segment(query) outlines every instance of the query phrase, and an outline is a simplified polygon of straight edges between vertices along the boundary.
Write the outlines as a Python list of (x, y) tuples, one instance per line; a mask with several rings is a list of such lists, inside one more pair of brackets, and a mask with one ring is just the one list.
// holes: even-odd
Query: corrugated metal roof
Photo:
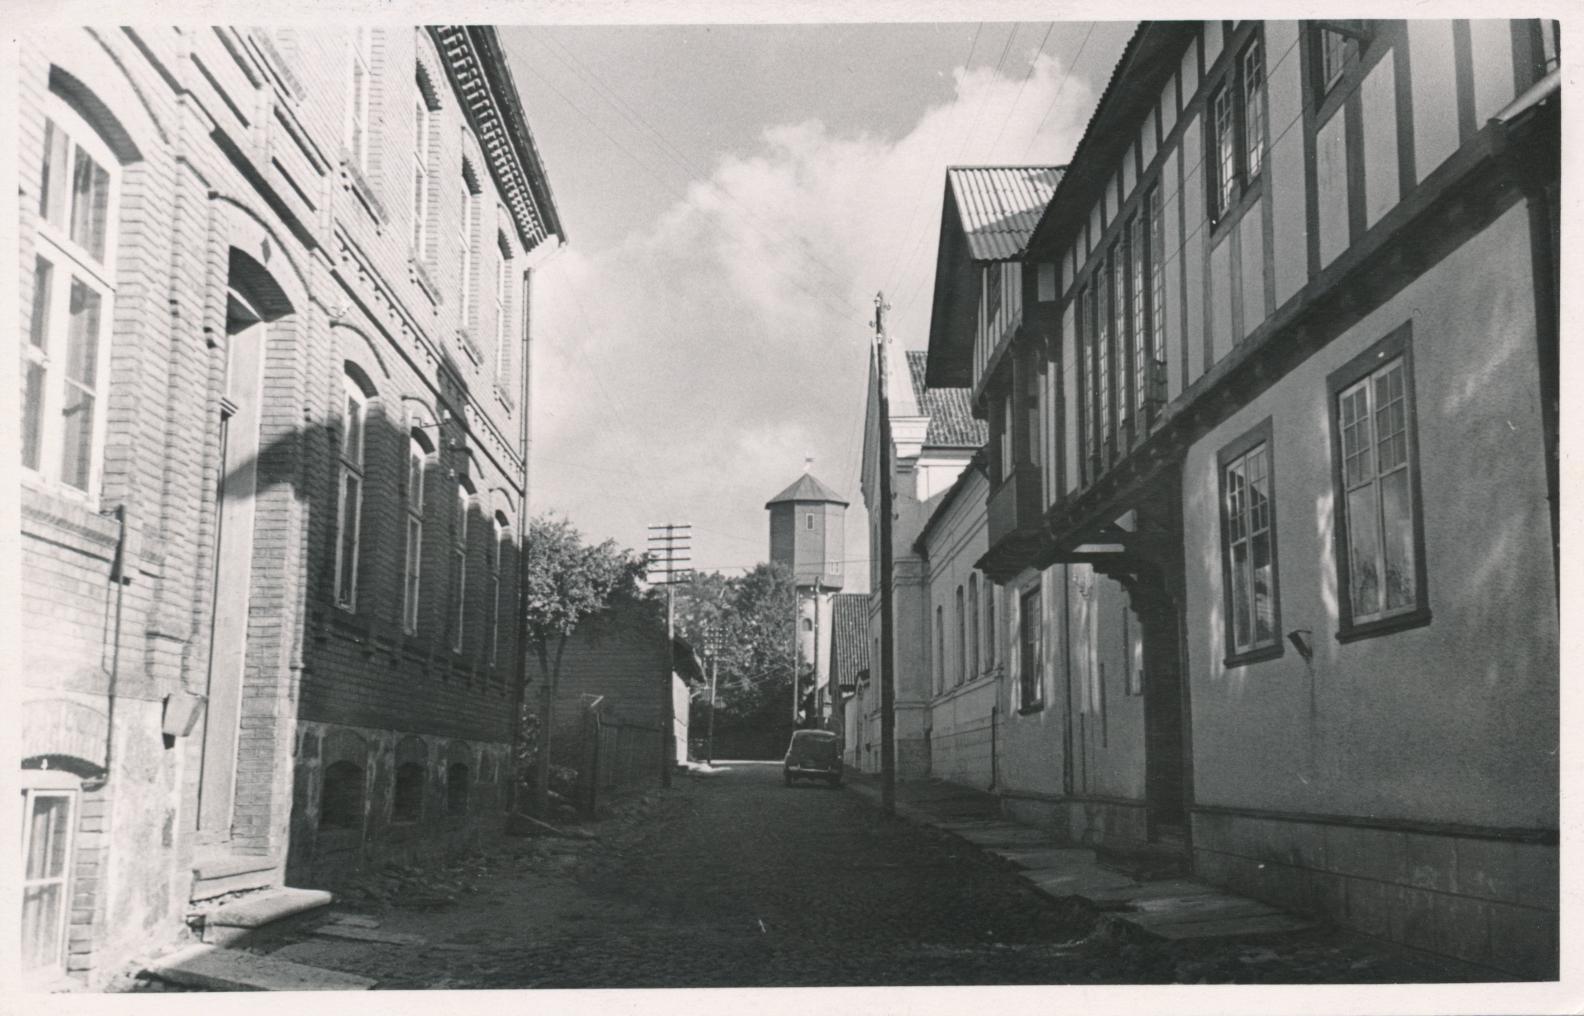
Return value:
[(925, 382), (928, 353), (923, 350), (907, 350), (906, 355), (914, 395), (921, 412), (930, 418), (925, 440), (926, 445), (945, 447), (980, 447), (988, 441), (988, 427), (986, 422), (973, 417), (969, 387), (928, 387)]
[(868, 593), (843, 593), (832, 596), (831, 679), (839, 689), (853, 689), (859, 673), (868, 669), (870, 665), (868, 654)]
[(776, 503), (791, 502), (825, 502), (839, 504), (845, 506), (850, 503), (836, 494), (832, 490), (806, 472), (796, 481), (764, 505), (767, 509)]
[(947, 174), (972, 258), (977, 261), (1006, 261), (1021, 256), (1066, 167), (948, 167)]

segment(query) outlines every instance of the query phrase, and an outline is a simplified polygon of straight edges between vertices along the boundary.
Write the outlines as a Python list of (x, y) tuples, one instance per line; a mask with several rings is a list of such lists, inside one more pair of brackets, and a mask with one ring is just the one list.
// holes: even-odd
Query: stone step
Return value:
[(191, 901), (197, 902), (228, 894), (267, 887), (279, 882), (279, 865), (277, 859), (268, 856), (246, 855), (226, 855), (205, 860), (195, 864), (192, 869), (194, 878), (190, 896)]
[(252, 894), (222, 905), (203, 915), (203, 942), (213, 945), (227, 944), (274, 922), (326, 906), (334, 899), (328, 891), (283, 887)]
[(199, 990), (219, 991), (370, 990), (376, 982), (367, 978), (237, 950), (225, 949), (199, 943), (149, 964), (143, 974), (171, 983)]

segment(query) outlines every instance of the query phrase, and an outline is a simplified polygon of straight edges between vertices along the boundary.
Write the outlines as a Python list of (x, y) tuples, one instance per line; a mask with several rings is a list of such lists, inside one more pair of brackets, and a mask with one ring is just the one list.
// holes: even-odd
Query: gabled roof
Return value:
[(846, 506), (850, 503), (843, 499), (810, 474), (805, 473), (795, 482), (765, 504), (766, 510), (777, 503), (794, 502), (819, 502), (832, 503)]
[(869, 668), (868, 615), (868, 593), (841, 593), (831, 597), (832, 628), (830, 678), (838, 689), (851, 689), (855, 687), (859, 674)]
[(972, 413), (969, 388), (956, 387), (928, 387), (925, 382), (927, 352), (923, 350), (907, 350), (906, 355), (913, 392), (921, 413), (930, 417), (925, 440), (926, 446), (979, 448), (989, 440), (987, 422), (975, 418)]
[(966, 237), (970, 256), (977, 261), (1002, 261), (1020, 258), (1064, 171), (1064, 167), (988, 167), (952, 167), (947, 169), (947, 184), (955, 200), (959, 227)]
[(1066, 173), (1066, 167), (955, 167), (947, 169), (934, 274), (928, 347), (930, 352), (928, 378), (936, 386), (965, 386), (973, 381), (972, 352), (982, 290), (982, 265), (1023, 259), (1042, 215)]

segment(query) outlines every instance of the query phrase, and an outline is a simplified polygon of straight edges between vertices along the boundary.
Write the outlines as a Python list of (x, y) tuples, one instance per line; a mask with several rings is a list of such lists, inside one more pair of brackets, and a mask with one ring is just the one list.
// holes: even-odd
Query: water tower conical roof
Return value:
[(832, 503), (847, 507), (849, 503), (811, 475), (806, 473), (779, 494), (766, 503), (765, 508), (769, 509), (775, 504), (791, 502), (806, 503)]

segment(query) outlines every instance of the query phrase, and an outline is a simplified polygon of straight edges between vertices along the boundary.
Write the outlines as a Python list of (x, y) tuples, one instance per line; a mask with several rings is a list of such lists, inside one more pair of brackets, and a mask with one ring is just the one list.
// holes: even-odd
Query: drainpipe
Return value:
[(115, 716), (119, 671), (119, 659), (122, 631), (124, 588), (128, 581), (125, 576), (126, 507), (124, 502), (98, 513), (103, 516), (115, 516), (118, 525), (117, 537), (109, 578), (116, 585), (116, 601), (111, 663), (107, 688), (106, 722), (107, 726), (104, 762), (104, 773), (93, 782), (84, 784), (83, 791), (92, 792), (102, 789), (110, 779), (112, 760)]

